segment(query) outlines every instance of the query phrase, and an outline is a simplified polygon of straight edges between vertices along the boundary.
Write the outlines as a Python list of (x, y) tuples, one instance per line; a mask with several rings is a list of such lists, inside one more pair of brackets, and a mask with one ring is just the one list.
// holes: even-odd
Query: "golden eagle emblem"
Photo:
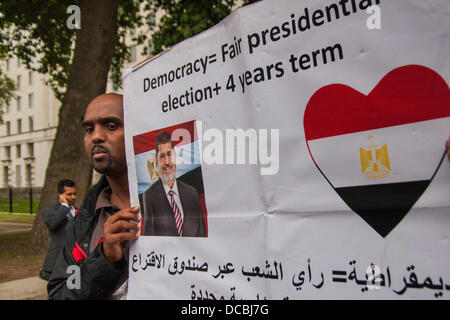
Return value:
[(369, 146), (360, 146), (360, 152), (361, 170), (364, 176), (368, 179), (380, 179), (388, 177), (391, 170), (390, 162), (388, 152), (387, 144), (379, 145), (373, 142), (373, 135), (368, 137), (369, 142)]
[(157, 165), (156, 156), (157, 155), (155, 155), (152, 160), (147, 160), (147, 166), (150, 177), (150, 179), (152, 183), (156, 182), (159, 178), (159, 173)]

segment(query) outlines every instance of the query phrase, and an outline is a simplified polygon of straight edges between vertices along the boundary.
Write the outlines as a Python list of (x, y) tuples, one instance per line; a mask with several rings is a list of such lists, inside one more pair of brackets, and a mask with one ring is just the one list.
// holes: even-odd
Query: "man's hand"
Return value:
[(64, 204), (68, 205), (68, 201), (67, 200), (64, 196), (64, 194), (59, 194), (59, 202), (60, 204)]
[[(139, 238), (139, 225), (129, 221), (131, 220), (137, 222), (141, 221), (137, 214), (139, 210), (138, 206), (135, 207), (123, 209), (108, 218), (104, 225), (104, 233), (103, 250), (106, 260), (112, 264), (122, 259), (123, 255), (123, 248), (127, 241)], [(130, 232), (130, 230), (135, 230), (138, 232)]]
[(447, 155), (450, 162), (450, 136), (446, 142), (446, 145)]

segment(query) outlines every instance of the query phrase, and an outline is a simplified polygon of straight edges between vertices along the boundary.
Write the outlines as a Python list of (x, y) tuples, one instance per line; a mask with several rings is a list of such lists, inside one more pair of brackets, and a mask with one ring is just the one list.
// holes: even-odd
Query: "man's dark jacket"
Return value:
[[(96, 202), (100, 192), (109, 185), (104, 175), (97, 184), (93, 186), (87, 195), (82, 205), (74, 219), (68, 223), (65, 245), (59, 256), (55, 265), (47, 287), (49, 299), (107, 299), (111, 296), (122, 273), (126, 272), (127, 262), (123, 259), (114, 266), (107, 262), (103, 253), (103, 243), (98, 244), (92, 253), (90, 253), (90, 244), (92, 235), (98, 219), (98, 215), (95, 211)], [(76, 281), (71, 281), (75, 275), (74, 269), (67, 268), (76, 264), (79, 267), (81, 280), (79, 288), (69, 289), (67, 285), (67, 280), (70, 276), (69, 283), (76, 285)]]
[[(178, 236), (174, 212), (167, 198), (161, 178), (148, 188), (142, 195), (140, 199), (141, 209), (144, 215), (144, 228), (143, 235), (166, 236)], [(178, 192), (184, 215), (182, 226), (182, 235), (185, 237), (206, 237), (206, 230), (203, 212), (199, 202), (197, 192), (195, 188), (181, 181), (177, 180)]]
[(57, 203), (45, 207), (42, 212), (42, 216), (44, 223), (48, 229), (51, 237), (51, 241), (48, 248), (45, 259), (43, 264), (42, 271), (49, 273), (51, 273), (58, 257), (60, 252), (64, 246), (65, 242), (65, 229), (67, 224), (69, 220), (72, 220), (72, 216), (70, 212), (70, 208), (66, 206)]

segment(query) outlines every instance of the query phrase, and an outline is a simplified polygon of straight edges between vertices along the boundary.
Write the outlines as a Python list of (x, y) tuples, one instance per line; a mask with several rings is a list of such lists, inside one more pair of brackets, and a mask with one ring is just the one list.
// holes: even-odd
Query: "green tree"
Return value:
[[(43, 248), (48, 242), (48, 234), (41, 218), (42, 208), (53, 201), (57, 183), (62, 177), (71, 178), (77, 183), (80, 199), (83, 199), (90, 186), (92, 170), (84, 151), (81, 119), (88, 103), (96, 96), (105, 92), (108, 76), (118, 88), (121, 84), (121, 70), (123, 63), (131, 57), (126, 41), (127, 34), (135, 34), (131, 37), (134, 44), (142, 44), (147, 40), (145, 53), (156, 53), (214, 25), (231, 12), (235, 0), (158, 0), (141, 2), (136, 0), (13, 0), (0, 2), (0, 52), (18, 56), (28, 69), (48, 75), (48, 84), (61, 102), (58, 127), (50, 157), (37, 215), (33, 228), (32, 244)], [(69, 29), (67, 23), (71, 15), (66, 9), (72, 5), (77, 5), (81, 10), (81, 29)], [(155, 26), (155, 16), (158, 10), (161, 14), (161, 23)], [(154, 32), (150, 39), (145, 35), (150, 31)], [(245, 4), (254, 1), (244, 1)]]
[[(213, 0), (180, 0), (176, 1), (168, 0), (154, 0), (146, 8), (148, 25), (152, 31), (151, 43), (148, 47), (152, 54), (156, 54), (176, 44), (181, 41), (197, 34), (213, 26), (230, 14), (232, 9), (239, 1), (233, 0), (225, 0), (221, 1)], [(243, 6), (260, 0), (246, 0), (242, 2)], [(158, 11), (163, 13), (159, 21), (156, 21), (156, 16)]]
[[(229, 14), (234, 3), (234, 0), (214, 1), (216, 0), (183, 0), (179, 1), (163, 0), (154, 0), (149, 7), (149, 25), (154, 32), (152, 35), (152, 54), (156, 54), (169, 47), (183, 40), (199, 33), (216, 24)], [(160, 10), (165, 13), (161, 18), (158, 24), (155, 18), (156, 14)]]
[[(112, 58), (113, 69), (120, 75), (120, 70), (125, 60), (129, 58), (129, 53), (125, 44), (126, 32), (143, 24), (143, 18), (139, 10), (139, 1), (127, 0), (102, 1), (94, 0), (89, 6), (85, 1), (75, 0), (61, 0), (55, 1), (33, 0), (16, 0), (0, 2), (0, 51), (10, 56), (14, 55), (20, 58), (21, 62), (25, 64), (27, 68), (48, 76), (47, 84), (52, 88), (56, 97), (62, 102), (69, 83), (69, 75), (75, 56), (77, 36), (84, 34), (83, 27), (79, 30), (67, 27), (72, 15), (68, 8), (73, 5), (78, 6), (82, 15), (81, 22), (87, 29), (92, 30), (89, 23), (93, 23), (92, 28), (102, 28), (104, 24), (95, 20), (95, 14), (105, 12), (114, 7), (114, 21), (108, 21), (111, 26), (115, 25), (115, 33), (112, 52)], [(91, 14), (94, 18), (92, 22), (83, 18), (89, 19)], [(89, 48), (94, 52), (100, 49), (95, 47)], [(117, 74), (112, 74), (110, 78), (117, 78)], [(142, 43), (143, 39), (135, 39)], [(102, 32), (108, 30), (97, 29)], [(86, 10), (96, 10), (90, 12)]]
[[(76, 181), (81, 198), (85, 196), (91, 181), (92, 171), (84, 151), (81, 125), (81, 121), (86, 105), (96, 96), (105, 92), (107, 79), (115, 47), (120, 43), (118, 38), (119, 0), (43, 1), (16, 0), (1, 2), (0, 7), (1, 17), (0, 46), (6, 51), (19, 57), (28, 68), (48, 75), (50, 85), (62, 103), (59, 112), (59, 122), (47, 169), (39, 206), (32, 233), (32, 244), (44, 248), (48, 242), (48, 234), (41, 218), (42, 208), (54, 201), (57, 183), (63, 177), (71, 178)], [(75, 3), (81, 7), (81, 29), (69, 29), (66, 24), (69, 14), (66, 13), (67, 7)]]

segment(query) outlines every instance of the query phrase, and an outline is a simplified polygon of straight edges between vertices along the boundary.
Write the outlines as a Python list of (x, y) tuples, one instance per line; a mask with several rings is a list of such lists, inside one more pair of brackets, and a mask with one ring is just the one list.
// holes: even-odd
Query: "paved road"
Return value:
[(29, 278), (0, 283), (0, 300), (25, 300), (23, 299), (32, 300), (47, 300), (47, 289), (46, 291), (47, 282), (37, 277), (31, 277)]
[[(47, 282), (36, 277), (32, 277), (24, 279), (11, 281), (0, 283), (0, 300), (21, 300), (25, 299), (40, 300), (47, 300), (47, 293), (46, 288)], [(0, 234), (10, 234), (30, 231), (32, 228), (32, 224), (22, 223), (0, 222)]]
[[(5, 282), (0, 283), (0, 300), (25, 300), (23, 299), (32, 300), (47, 300), (47, 282), (36, 277), (29, 278)], [(0, 234), (9, 234), (30, 231), (33, 226), (31, 223), (0, 222)]]
[(32, 224), (22, 223), (2, 222), (0, 222), (0, 235), (3, 234), (11, 234), (25, 232), (30, 231), (32, 228)]

